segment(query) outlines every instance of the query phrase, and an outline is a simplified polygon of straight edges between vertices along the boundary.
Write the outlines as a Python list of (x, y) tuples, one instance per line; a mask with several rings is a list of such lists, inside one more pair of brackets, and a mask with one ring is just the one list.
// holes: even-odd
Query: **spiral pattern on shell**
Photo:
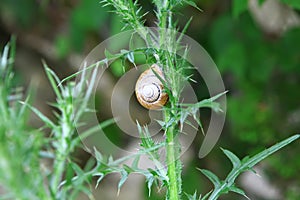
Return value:
[(161, 68), (157, 65), (153, 64), (150, 69), (146, 70), (141, 74), (136, 83), (135, 90), (136, 95), (137, 99), (142, 106), (148, 109), (159, 109), (163, 106), (165, 105), (168, 100), (168, 95), (164, 92), (163, 91), (164, 88), (162, 83), (159, 79), (154, 73), (153, 71), (154, 71), (159, 75), (161, 79), (164, 79), (163, 73)]

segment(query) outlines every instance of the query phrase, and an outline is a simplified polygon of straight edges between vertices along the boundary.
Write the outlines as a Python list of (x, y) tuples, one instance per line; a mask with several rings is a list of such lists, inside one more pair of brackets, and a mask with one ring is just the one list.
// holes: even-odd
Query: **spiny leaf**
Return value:
[(184, 2), (191, 6), (195, 8), (201, 12), (203, 11), (203, 10), (199, 8), (195, 2), (191, 0), (184, 0)]
[(34, 107), (28, 104), (25, 103), (27, 102), (19, 102), (24, 105), (25, 105), (37, 115), (47, 126), (53, 130), (57, 129), (56, 128), (56, 125), (47, 117), (37, 109)]
[[(216, 112), (222, 112), (222, 108), (221, 110), (219, 103), (213, 102), (216, 100), (228, 92), (229, 91), (225, 91), (225, 92), (220, 93), (208, 99), (203, 100), (193, 105), (192, 107), (203, 108), (205, 107), (213, 109)], [(190, 105), (188, 104), (182, 104), (185, 105)]]
[(221, 181), (219, 179), (215, 174), (208, 170), (204, 169), (197, 169), (200, 171), (213, 183), (216, 188), (220, 186), (221, 185)]
[(161, 120), (155, 120), (164, 130), (166, 127), (166, 122)]
[(105, 176), (104, 173), (99, 172), (99, 173), (94, 174), (93, 176), (99, 176), (97, 180), (95, 188), (99, 187), (98, 186)]
[(256, 164), (264, 159), (277, 151), (282, 148), (294, 141), (300, 138), (300, 134), (296, 134), (296, 135), (290, 137), (276, 144), (261, 152), (252, 157), (245, 160), (245, 159), (242, 160), (242, 164), (245, 168), (246, 166), (250, 168), (251, 168), (256, 165)]
[(108, 165), (112, 165), (113, 167), (114, 163), (113, 165), (114, 161), (112, 156), (111, 154), (108, 158), (108, 162), (107, 163)]
[(129, 61), (136, 67), (134, 56), (134, 53), (130, 51), (127, 55), (126, 53), (126, 57), (128, 60)]
[(148, 193), (149, 198), (151, 194), (151, 189), (153, 184), (155, 180), (155, 178), (151, 173), (147, 173), (149, 174), (145, 175), (147, 183)]
[(118, 54), (114, 54), (110, 53), (106, 48), (104, 51), (104, 53), (105, 57), (109, 60), (111, 60), (119, 58), (120, 55)]
[(94, 151), (95, 155), (97, 161), (102, 162), (103, 158), (102, 154), (94, 147)]
[(102, 122), (98, 125), (94, 126), (95, 127), (90, 128), (82, 133), (76, 138), (72, 141), (74, 147), (75, 146), (81, 141), (81, 140), (86, 138), (95, 133), (98, 131), (100, 131), (109, 126), (115, 123), (117, 121), (114, 119), (110, 119), (106, 120)]
[(233, 165), (233, 168), (237, 168), (241, 166), (241, 162), (239, 158), (234, 154), (228, 150), (221, 148), (221, 149), (223, 152), (230, 160)]
[(196, 122), (197, 122), (201, 129), (202, 133), (204, 133), (203, 128), (201, 122), (197, 117), (197, 113), (200, 108), (204, 108), (205, 107), (213, 109), (215, 112), (219, 112), (222, 111), (222, 110), (219, 103), (215, 102), (214, 101), (221, 97), (223, 95), (227, 93), (227, 91), (224, 92), (219, 94), (212, 97), (208, 99), (203, 100), (195, 104), (179, 104), (179, 109), (180, 107), (179, 113), (180, 111), (179, 119), (176, 121), (179, 121), (181, 125), (181, 129), (184, 122), (187, 118), (188, 116), (192, 116)]
[(11, 52), (10, 48), (11, 48), (12, 43), (10, 42), (6, 44), (1, 55), (1, 51), (0, 54), (1, 59), (0, 62), (0, 70), (8, 70), (6, 69), (10, 67), (9, 66), (10, 58), (14, 58), (15, 57), (9, 57), (9, 52)]
[(201, 200), (205, 200), (208, 199), (209, 195), (213, 192), (211, 191), (209, 192), (202, 197), (200, 195), (199, 199)]
[(70, 164), (76, 174), (76, 175), (80, 176), (84, 176), (84, 172), (76, 163), (72, 162), (70, 162)]
[(134, 168), (129, 166), (125, 164), (124, 163), (123, 168), (128, 174), (129, 174), (133, 172), (136, 172), (140, 170), (138, 168)]
[(250, 199), (245, 193), (243, 190), (235, 186), (231, 186), (229, 189), (230, 191), (241, 195), (250, 200)]
[[(215, 185), (215, 187), (209, 199), (214, 200), (216, 200), (221, 194), (226, 193), (229, 191), (231, 191), (244, 195), (242, 191), (238, 189), (235, 188), (234, 183), (237, 177), (242, 173), (247, 170), (249, 170), (253, 168), (256, 164), (272, 154), (282, 148), (294, 141), (300, 138), (300, 134), (296, 134), (296, 135), (290, 137), (278, 143), (259, 153), (251, 157), (247, 156), (241, 161), (239, 166), (233, 168), (224, 181), (222, 181), (220, 185)], [(238, 163), (237, 158), (235, 155), (228, 151), (223, 152), (226, 154), (233, 163)], [(209, 179), (213, 182), (219, 182), (214, 180), (218, 179), (216, 178), (214, 174), (210, 173), (206, 173), (206, 176), (212, 177)]]
[(98, 68), (96, 67), (103, 66), (105, 64), (107, 65), (109, 60), (106, 57), (105, 59), (98, 61), (88, 66), (86, 66), (86, 61), (84, 64), (84, 68), (78, 71), (63, 79), (59, 82), (58, 86), (59, 86), (68, 81), (80, 75), (81, 73), (82, 75), (82, 83), (85, 79), (84, 80), (85, 75), (84, 74), (88, 71), (93, 69), (94, 68)]
[(85, 172), (90, 171), (91, 171), (93, 167), (96, 163), (96, 159), (95, 161), (94, 157), (90, 157), (86, 163), (83, 169)]
[(186, 197), (187, 195), (188, 200), (197, 200), (197, 192), (195, 191), (193, 195), (185, 193)]
[(137, 155), (135, 159), (134, 159), (132, 164), (132, 168), (138, 168), (139, 161), (140, 159), (140, 155)]
[(58, 85), (61, 86), (60, 87), (62, 90), (62, 86), (60, 85), (59, 84), (60, 83), (60, 81), (56, 74), (49, 68), (44, 60), (42, 62), (45, 69), (46, 74), (55, 93), (57, 98), (60, 100), (62, 99), (61, 93), (58, 88)]
[(147, 127), (142, 128), (137, 121), (137, 124), (142, 143), (139, 145), (144, 148), (138, 152), (142, 153), (144, 151), (148, 156), (150, 160), (151, 160), (155, 163), (156, 167), (161, 168), (161, 167), (158, 161), (160, 157), (159, 153), (158, 152), (160, 148), (158, 147), (164, 144), (162, 143), (156, 143), (152, 138)]
[[(187, 30), (187, 29), (189, 26), (193, 18), (191, 17), (185, 25), (180, 34), (180, 35), (177, 40), (177, 42), (179, 45), (183, 37)], [(183, 56), (183, 58), (187, 58), (185, 57)]]
[(128, 173), (125, 169), (121, 171), (121, 178), (118, 184), (118, 196), (120, 191), (120, 190), (123, 185), (127, 179), (128, 177)]
[(28, 95), (23, 103), (19, 102), (21, 101), (18, 102), (22, 104), (23, 104), (20, 109), (19, 114), (19, 116), (22, 120), (22, 116), (23, 117), (28, 113), (26, 112), (28, 109), (27, 105), (30, 105), (31, 101), (31, 99), (30, 95)]

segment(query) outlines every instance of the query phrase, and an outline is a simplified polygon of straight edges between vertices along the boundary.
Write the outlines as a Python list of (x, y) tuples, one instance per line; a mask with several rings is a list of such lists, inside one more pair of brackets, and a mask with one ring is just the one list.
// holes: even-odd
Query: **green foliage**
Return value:
[[(200, 107), (209, 107), (216, 111), (221, 111), (219, 105), (213, 101), (224, 94), (220, 94), (213, 98), (191, 105), (178, 103), (178, 98), (181, 92), (182, 86), (178, 84), (189, 80), (189, 76), (184, 75), (183, 70), (186, 64), (169, 52), (175, 52), (178, 47), (173, 41), (177, 41), (170, 30), (166, 39), (166, 30), (159, 31), (159, 38), (158, 45), (154, 45), (155, 51), (159, 58), (156, 57), (157, 62), (162, 66), (165, 73), (165, 80), (161, 79), (158, 74), (154, 72), (164, 85), (165, 89), (169, 96), (169, 104), (164, 109), (164, 120), (159, 122), (165, 132), (166, 138), (166, 153), (167, 171), (158, 170), (163, 165), (158, 161), (156, 151), (150, 153), (149, 157), (158, 167), (155, 174), (160, 174), (157, 178), (161, 181), (162, 186), (166, 186), (167, 190), (166, 199), (181, 199), (181, 190), (182, 184), (181, 175), (181, 161), (175, 159), (180, 151), (180, 146), (176, 137), (179, 131), (178, 124), (184, 124), (188, 116), (193, 116), (201, 127), (200, 121), (195, 116)], [(271, 148), (251, 158), (249, 162), (246, 158), (241, 161), (233, 154), (225, 149), (224, 152), (233, 163), (233, 170), (225, 181), (222, 181), (210, 171), (206, 170), (201, 170), (214, 184), (216, 190), (201, 199), (207, 199), (205, 198), (215, 199), (224, 193), (231, 191), (245, 196), (245, 193), (240, 189), (234, 186), (235, 177), (244, 171), (247, 170), (272, 153), (274, 149)], [(236, 38), (228, 34), (229, 40), (224, 33), (224, 27), (218, 25), (216, 29), (220, 29), (219, 33), (222, 33), (222, 37), (214, 37), (222, 42), (215, 42), (218, 47), (218, 51), (223, 53), (221, 60), (226, 66), (233, 68), (230, 62), (226, 63), (229, 57), (238, 56), (241, 62), (235, 62), (235, 72), (240, 76), (249, 72), (245, 70), (247, 64), (244, 57), (246, 51), (244, 46), (238, 42), (235, 42)], [(136, 2), (134, 3), (125, 1), (121, 1), (117, 3), (112, 1), (102, 1), (108, 5), (112, 5), (115, 9), (116, 13), (123, 17), (128, 25), (137, 30), (146, 43), (150, 44), (156, 39), (151, 39), (152, 34), (143, 28), (143, 24), (142, 17), (137, 17), (141, 8), (122, 9), (122, 6), (127, 4), (137, 6)], [(182, 3), (182, 1), (153, 1), (157, 9), (155, 13), (158, 21), (157, 24), (159, 28), (163, 29), (167, 28), (171, 29), (175, 28), (172, 19), (171, 10), (178, 4)], [(139, 133), (146, 139), (142, 139), (142, 147), (148, 149), (154, 146), (155, 144), (147, 133), (147, 128), (143, 128), (138, 125)], [(256, 72), (251, 78), (257, 78), (259, 83), (269, 76), (270, 68), (264, 68), (265, 72), (260, 72), (258, 78)], [(236, 9), (234, 14), (236, 17), (247, 8), (242, 2), (235, 2)], [(128, 61), (134, 64), (134, 55), (123, 50), (125, 56)], [(129, 171), (124, 172), (119, 170), (121, 174), (120, 187), (128, 175)], [(274, 147), (276, 151), (290, 142), (285, 141)], [(258, 39), (262, 36), (254, 31), (248, 33)], [(257, 59), (261, 59), (261, 52), (252, 52)], [(151, 189), (153, 178), (147, 179), (148, 185), (148, 189)], [(186, 196), (190, 199), (196, 199), (196, 194)], [(115, 57), (115, 55), (107, 54), (108, 58)], [(166, 47), (167, 51), (159, 50)], [(231, 49), (226, 51), (229, 44)], [(234, 28), (229, 26), (227, 30)], [(135, 172), (139, 170), (131, 168)], [(296, 140), (298, 136), (291, 139)], [(224, 51), (229, 53), (224, 55)]]
[[(127, 1), (110, 1), (106, 0), (101, 2), (106, 6), (110, 5), (115, 8), (115, 12), (123, 18), (126, 24), (138, 32), (140, 36), (144, 39), (146, 43), (152, 47), (157, 56), (150, 55), (155, 58), (157, 63), (163, 66), (163, 70), (165, 75), (165, 81), (154, 71), (154, 74), (163, 82), (166, 93), (169, 95), (169, 105), (164, 110), (164, 121), (159, 122), (164, 130), (166, 135), (166, 157), (167, 171), (161, 171), (163, 165), (156, 159), (155, 153), (149, 155), (151, 160), (158, 166), (155, 174), (160, 174), (159, 178), (162, 183), (162, 185), (167, 187), (167, 192), (166, 199), (173, 199), (175, 200), (180, 198), (182, 191), (181, 171), (182, 167), (181, 161), (177, 159), (180, 152), (180, 144), (177, 140), (178, 130), (178, 122), (182, 122), (186, 121), (186, 117), (190, 115), (194, 116), (200, 107), (205, 106), (209, 107), (213, 106), (217, 107), (218, 105), (212, 103), (212, 99), (196, 105), (181, 105), (182, 109), (178, 109), (180, 94), (183, 88), (183, 84), (189, 80), (189, 76), (185, 76), (183, 72), (186, 66), (184, 59), (178, 59), (176, 54), (169, 52), (176, 52), (179, 47), (176, 43), (177, 39), (175, 35), (171, 30), (175, 28), (172, 19), (172, 9), (183, 2), (197, 6), (193, 2), (181, 1), (153, 1), (153, 2), (157, 9), (155, 13), (158, 21), (157, 24), (160, 29), (159, 32), (159, 39), (157, 40), (151, 30), (146, 30), (144, 26), (143, 27), (144, 22), (142, 18), (145, 15), (140, 15), (141, 7), (138, 7), (137, 2)], [(131, 52), (122, 50), (121, 52), (130, 63), (135, 63), (133, 54)], [(154, 144), (150, 141), (144, 140), (143, 146), (149, 148)], [(181, 112), (184, 106), (186, 107), (186, 115), (181, 118)], [(106, 52), (107, 58), (119, 57)], [(150, 189), (153, 182), (152, 177), (148, 182), (148, 188)], [(122, 177), (121, 182), (122, 184), (127, 175)], [(144, 132), (141, 127), (139, 127), (140, 133)], [(166, 51), (162, 50), (166, 47)], [(142, 52), (146, 55), (146, 51)], [(145, 129), (145, 133), (147, 133), (147, 129)]]
[[(29, 97), (22, 103), (24, 92), (17, 87), (12, 68), (15, 55), (14, 39), (4, 49), (1, 55), (0, 76), (0, 169), (0, 181), (8, 195), (2, 198), (17, 199), (76, 199), (79, 192), (85, 193), (89, 198), (93, 199), (89, 185), (95, 177), (99, 185), (104, 177), (112, 173), (120, 173), (120, 180), (117, 187), (119, 191), (131, 173), (139, 173), (145, 176), (149, 195), (153, 196), (151, 190), (155, 187), (167, 189), (166, 199), (184, 199), (183, 193), (189, 199), (217, 199), (222, 193), (234, 192), (245, 196), (244, 192), (234, 184), (236, 177), (282, 147), (299, 138), (299, 135), (293, 136), (254, 156), (240, 159), (228, 150), (222, 150), (234, 166), (224, 181), (208, 170), (199, 170), (214, 184), (214, 189), (204, 196), (197, 196), (197, 192), (193, 193), (196, 187), (187, 191), (186, 187), (194, 186), (195, 182), (187, 183), (186, 179), (181, 179), (182, 164), (178, 157), (181, 148), (177, 138), (182, 128), (177, 124), (189, 123), (186, 118), (191, 115), (202, 126), (196, 115), (200, 108), (207, 107), (217, 111), (221, 111), (220, 105), (214, 101), (223, 94), (192, 104), (181, 104), (178, 99), (183, 86), (177, 83), (191, 81), (190, 76), (184, 73), (188, 68), (184, 58), (179, 58), (174, 55), (159, 49), (165, 47), (168, 51), (176, 52), (180, 38), (175, 38), (172, 32), (160, 32), (160, 41), (151, 40), (151, 33), (144, 29), (145, 19), (151, 19), (137, 1), (125, 0), (114, 1), (108, 0), (101, 2), (108, 6), (103, 9), (96, 0), (80, 1), (75, 9), (70, 11), (70, 26), (67, 33), (56, 36), (56, 47), (60, 56), (64, 56), (74, 49), (81, 50), (88, 35), (102, 28), (109, 15), (106, 11), (113, 9), (120, 17), (113, 16), (109, 33), (116, 33), (123, 26), (120, 19), (128, 26), (137, 30), (152, 48), (132, 50), (123, 50), (115, 54), (105, 51), (106, 58), (95, 65), (103, 65), (118, 59), (114, 73), (120, 75), (125, 71), (128, 64), (133, 66), (139, 63), (138, 54), (143, 55), (142, 62), (151, 63), (155, 62), (163, 66), (166, 74), (165, 88), (170, 97), (170, 104), (163, 109), (165, 119), (159, 122), (165, 134), (166, 142), (158, 143), (151, 138), (147, 127), (138, 126), (141, 137), (140, 149), (138, 153), (115, 160), (111, 157), (103, 155), (95, 149), (96, 160), (91, 159), (83, 169), (72, 160), (70, 155), (80, 143), (80, 138), (76, 135), (74, 124), (84, 112), (88, 112), (86, 104), (92, 89), (84, 88), (82, 82), (77, 85), (69, 80), (96, 68), (91, 66), (62, 80), (44, 63), (45, 71), (55, 93), (57, 100), (54, 104), (56, 119), (50, 119), (32, 105)], [(283, 137), (281, 131), (286, 122), (282, 120), (287, 118), (287, 112), (295, 110), (299, 104), (298, 84), (299, 64), (299, 48), (296, 44), (300, 43), (299, 29), (290, 30), (279, 38), (270, 38), (259, 31), (247, 13), (247, 1), (234, 0), (232, 10), (233, 19), (227, 12), (215, 17), (208, 28), (201, 29), (202, 34), (207, 38), (212, 52), (222, 73), (233, 81), (230, 86), (229, 109), (229, 119), (231, 143), (239, 143), (243, 145), (231, 145), (233, 150), (239, 154), (244, 154), (255, 151), (263, 145), (273, 143)], [(173, 17), (176, 8), (186, 5), (190, 5), (200, 10), (194, 1), (185, 0), (153, 1), (157, 25), (161, 28), (177, 29)], [(30, 0), (25, 4), (21, 1), (15, 4), (10, 1), (1, 1), (0, 6), (1, 14), (15, 9), (10, 15), (23, 26), (34, 25), (33, 21), (39, 13), (35, 2)], [(299, 160), (290, 162), (297, 154), (297, 149), (267, 160), (272, 166), (272, 171), (276, 170), (286, 178), (298, 176)], [(33, 130), (27, 126), (29, 116), (28, 107), (44, 122), (46, 129)], [(140, 157), (145, 155), (154, 163), (155, 168), (146, 170), (138, 168)], [(88, 130), (80, 136), (86, 137), (111, 124), (115, 120), (108, 120), (99, 125)], [(300, 9), (299, 0), (280, 0), (295, 9)], [(43, 169), (41, 158), (50, 159), (53, 163), (50, 169)], [(286, 198), (297, 199), (299, 192), (288, 188)], [(162, 149), (167, 151), (166, 163), (161, 162), (159, 153)], [(47, 130), (51, 130), (51, 137), (47, 139), (43, 133)], [(191, 20), (184, 25), (183, 32), (187, 30)], [(122, 165), (123, 161), (132, 161), (131, 165)], [(95, 81), (90, 73), (91, 82)], [(254, 149), (249, 144), (255, 145)], [(243, 146), (242, 150), (237, 146)]]
[[(95, 148), (95, 153), (97, 162), (97, 166), (91, 171), (94, 176), (98, 177), (96, 188), (106, 175), (113, 173), (120, 173), (121, 177), (117, 187), (119, 191), (124, 183), (127, 179), (129, 174), (134, 173), (138, 173), (144, 175), (146, 179), (147, 185), (149, 192), (150, 197), (151, 189), (153, 184), (157, 184), (157, 180), (161, 181), (165, 184), (167, 184), (168, 180), (164, 166), (158, 161), (157, 156), (157, 151), (161, 148), (165, 146), (165, 143), (160, 143), (158, 144), (152, 141), (150, 137), (143, 137), (140, 145), (141, 149), (135, 154), (120, 158), (114, 161), (112, 157), (106, 157), (99, 152)], [(152, 169), (143, 170), (138, 167), (139, 160), (142, 155), (148, 155), (151, 161), (153, 161), (156, 166), (156, 170)], [(149, 134), (147, 129), (143, 129), (143, 128), (139, 126), (139, 130), (142, 135), (141, 136), (145, 134)], [(131, 166), (125, 165), (121, 163), (127, 160), (132, 160)]]
[[(215, 174), (208, 170), (202, 169), (198, 169), (213, 183), (214, 187), (213, 191), (205, 195), (202, 199), (217, 200), (221, 195), (225, 193), (232, 192), (237, 193), (247, 198), (248, 198), (243, 190), (235, 186), (235, 181), (238, 176), (242, 173), (249, 170), (255, 172), (253, 168), (255, 165), (267, 157), (296, 140), (299, 139), (300, 135), (299, 134), (290, 137), (270, 147), (251, 157), (247, 156), (241, 160), (234, 154), (228, 150), (222, 149), (223, 153), (228, 157), (232, 164), (232, 169), (225, 179), (226, 180), (220, 180)], [(196, 194), (192, 195), (194, 196), (189, 195), (189, 199), (196, 199)]]
[[(289, 132), (295, 132), (300, 127), (288, 127), (286, 120), (288, 114), (299, 107), (299, 103), (295, 100), (299, 98), (299, 94), (295, 92), (299, 84), (299, 56), (298, 58), (299, 47), (295, 44), (300, 40), (299, 28), (295, 28), (288, 31), (278, 38), (271, 38), (260, 32), (249, 15), (245, 14), (240, 16), (238, 20), (234, 20), (228, 15), (221, 15), (211, 28), (210, 43), (212, 50), (215, 55), (218, 67), (225, 76), (230, 77), (230, 89), (232, 96), (228, 96), (228, 118), (230, 126), (231, 136), (237, 143), (241, 143), (247, 148), (240, 148), (239, 145), (231, 145), (233, 150), (243, 155), (256, 151), (261, 148), (264, 144), (269, 144), (283, 138)], [(279, 153), (277, 157), (273, 157), (267, 161), (276, 170), (272, 170), (272, 175), (277, 175), (277, 180), (281, 175), (281, 181), (287, 180), (288, 177), (296, 177), (299, 166), (299, 161), (288, 161), (286, 155)], [(292, 155), (296, 153), (299, 149), (297, 148), (289, 153)], [(287, 162), (281, 162), (285, 158)]]
[[(92, 175), (87, 167), (85, 172), (74, 162), (69, 158), (81, 141), (75, 130), (75, 124), (80, 118), (83, 113), (87, 112), (87, 102), (91, 94), (93, 85), (95, 84), (96, 70), (91, 73), (90, 80), (91, 86), (84, 88), (86, 78), (77, 84), (73, 82), (69, 82), (64, 86), (53, 71), (44, 63), (46, 74), (55, 93), (57, 98), (53, 105), (60, 112), (54, 114), (58, 117), (56, 122), (52, 121), (32, 105), (28, 96), (25, 102), (20, 101), (23, 99), (22, 90), (12, 84), (14, 80), (14, 75), (12, 70), (15, 54), (15, 38), (5, 47), (1, 56), (0, 77), (1, 75), (0, 90), (0, 133), (1, 143), (0, 154), (1, 160), (0, 165), (2, 173), (0, 175), (0, 183), (4, 185), (7, 198), (20, 199), (74, 199), (81, 192), (85, 193), (91, 200), (93, 197), (91, 191), (86, 185), (91, 182)], [(39, 130), (30, 129), (27, 125), (29, 116), (27, 107), (31, 110), (45, 123), (45, 128), (51, 129), (51, 137), (49, 138)], [(81, 135), (85, 137), (115, 122), (112, 120), (107, 120), (95, 128), (88, 130)], [(41, 158), (53, 160), (53, 166), (49, 169), (42, 169)]]
[[(182, 73), (186, 63), (181, 63), (179, 58), (168, 52), (176, 52), (178, 46), (174, 44), (175, 38), (170, 30), (166, 39), (166, 30), (160, 30), (158, 45), (154, 45), (155, 52), (159, 55), (157, 61), (162, 66), (165, 73), (165, 80), (161, 79), (158, 74), (154, 72), (164, 85), (165, 89), (169, 96), (169, 104), (164, 109), (164, 120), (159, 122), (166, 134), (166, 153), (167, 171), (158, 170), (162, 165), (158, 160), (155, 151), (149, 154), (150, 159), (159, 166), (155, 174), (160, 174), (157, 178), (162, 182), (162, 186), (166, 186), (167, 190), (166, 199), (180, 199), (182, 183), (181, 176), (181, 161), (175, 159), (180, 151), (180, 146), (177, 140), (177, 135), (179, 130), (178, 123), (183, 124), (189, 115), (193, 116), (201, 126), (200, 120), (197, 120), (196, 113), (200, 107), (208, 107), (212, 108), (216, 111), (221, 111), (219, 105), (213, 101), (223, 94), (218, 95), (210, 99), (202, 101), (193, 105), (182, 105), (178, 104), (178, 98), (181, 92), (182, 86), (178, 84), (189, 80), (189, 77)], [(245, 196), (245, 193), (240, 189), (234, 186), (234, 182), (237, 175), (249, 168), (264, 158), (272, 153), (272, 148), (262, 152), (256, 156), (252, 157), (251, 162), (246, 159), (241, 161), (233, 154), (225, 149), (224, 152), (234, 164), (233, 170), (228, 176), (230, 180), (221, 181), (211, 172), (207, 170), (201, 170), (214, 184), (216, 190), (204, 197), (204, 199), (209, 197), (214, 200), (223, 193), (231, 191)], [(137, 17), (141, 8), (122, 9), (122, 6), (127, 4), (137, 6), (136, 2), (121, 1), (117, 3), (112, 1), (102, 1), (108, 5), (112, 5), (117, 13), (125, 19), (125, 23), (137, 31), (146, 43), (150, 44), (156, 39), (151, 39), (152, 34), (144, 29), (143, 25), (142, 17)], [(182, 3), (181, 1), (153, 1), (157, 9), (155, 13), (158, 21), (157, 24), (159, 28), (163, 29), (167, 28), (172, 29), (174, 28), (171, 11), (177, 4)], [(231, 36), (232, 40), (223, 39), (228, 45), (232, 45), (232, 51), (227, 51), (231, 54), (224, 55), (223, 61), (227, 61), (227, 57), (236, 56), (239, 52), (241, 56), (245, 54), (243, 50), (244, 46), (237, 42), (233, 41), (237, 40)], [(138, 125), (140, 134), (149, 139), (143, 139), (142, 146), (147, 149), (153, 147), (154, 143), (147, 132), (147, 128), (144, 129)], [(240, 69), (238, 76), (249, 72), (243, 71), (246, 66), (246, 62), (240, 57), (241, 62), (236, 64), (236, 69)], [(241, 3), (236, 2), (235, 6), (239, 6), (235, 12), (236, 17), (247, 8)], [(128, 61), (134, 64), (134, 55), (123, 50), (125, 56)], [(129, 172), (119, 171), (122, 177), (120, 181), (119, 186), (123, 184), (127, 177)], [(261, 81), (266, 78), (270, 71), (266, 67), (266, 73), (260, 73), (261, 77), (258, 77)], [(149, 179), (147, 177), (148, 189), (151, 189), (153, 178)], [(222, 47), (218, 42), (218, 51), (222, 52)], [(254, 55), (260, 59), (260, 53), (254, 52)], [(188, 198), (195, 199), (196, 195), (188, 195)], [(250, 31), (250, 34), (254, 34), (259, 39), (260, 35)], [(281, 145), (285, 146), (290, 142), (284, 141)], [(115, 57), (111, 54), (107, 54), (108, 58)], [(279, 146), (273, 147), (277, 150), (283, 146)], [(166, 47), (167, 51), (159, 50)], [(139, 170), (131, 168), (132, 170), (137, 172)], [(229, 62), (226, 66), (231, 66)], [(223, 29), (220, 33), (224, 33)], [(226, 48), (226, 44), (222, 46)], [(222, 29), (223, 27), (216, 27)]]
[(221, 93), (214, 96), (208, 99), (205, 99), (201, 101), (194, 104), (180, 104), (179, 108), (180, 107), (176, 122), (181, 124), (181, 128), (180, 129), (182, 130), (184, 122), (185, 123), (189, 123), (187, 119), (188, 116), (192, 116), (195, 121), (197, 122), (201, 129), (202, 133), (204, 133), (202, 125), (200, 121), (197, 116), (197, 113), (200, 108), (209, 108), (216, 112), (222, 112), (222, 109), (220, 105), (216, 100), (227, 93), (227, 91), (222, 93)]
[[(47, 195), (45, 187), (43, 183), (45, 177), (41, 176), (40, 161), (40, 150), (45, 141), (41, 135), (40, 131), (29, 128), (27, 124), (29, 119), (28, 110), (25, 106), (18, 103), (23, 97), (23, 93), (21, 89), (13, 85), (14, 74), (12, 70), (15, 57), (15, 39), (13, 36), (11, 40), (5, 47), (1, 55), (0, 70), (0, 153), (0, 167), (1, 171), (0, 176), (0, 183), (5, 186), (4, 190), (7, 192), (5, 197), (9, 199), (45, 199)], [(25, 102), (30, 102), (30, 98), (28, 96)]]
[(138, 2), (136, 1), (128, 0), (122, 1), (124, 0), (116, 0), (118, 1), (110, 0), (102, 0), (101, 3), (102, 3), (104, 7), (109, 6), (113, 6), (115, 10), (116, 13), (120, 16), (124, 23), (125, 24), (124, 29), (128, 26), (138, 31), (141, 36), (141, 37), (145, 39), (147, 33), (145, 32), (143, 24), (144, 24), (143, 17), (148, 13), (141, 13), (142, 8), (138, 6)]

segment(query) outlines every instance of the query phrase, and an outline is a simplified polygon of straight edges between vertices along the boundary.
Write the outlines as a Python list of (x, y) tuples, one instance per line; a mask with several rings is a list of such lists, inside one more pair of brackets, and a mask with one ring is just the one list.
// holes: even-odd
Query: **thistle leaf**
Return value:
[(118, 196), (120, 191), (120, 190), (123, 185), (127, 179), (128, 177), (128, 172), (124, 169), (119, 173), (121, 174), (121, 178), (118, 184)]
[(245, 192), (243, 190), (235, 186), (233, 186), (229, 188), (230, 191), (241, 195), (248, 199), (249, 200), (251, 199), (245, 194)]
[(151, 173), (147, 173), (149, 174), (145, 175), (147, 183), (148, 193), (149, 198), (151, 194), (151, 189), (153, 184), (155, 180), (155, 178)]
[(213, 192), (211, 191), (209, 192), (202, 197), (200, 196), (199, 200), (204, 200), (208, 199), (209, 195)]
[(137, 169), (138, 167), (139, 162), (140, 158), (140, 155), (137, 155), (135, 159), (133, 160), (132, 167), (133, 168)]
[[(43, 65), (45, 69), (46, 74), (55, 93), (57, 98), (60, 100), (62, 99), (61, 92), (63, 89), (61, 84), (59, 84), (61, 82), (57, 76), (47, 65), (45, 61), (42, 61)], [(58, 89), (58, 85), (59, 85), (59, 86), (61, 90), (61, 91)]]
[(94, 152), (97, 162), (102, 162), (103, 161), (103, 157), (101, 153), (94, 147)]
[(219, 179), (215, 174), (208, 170), (204, 169), (197, 169), (200, 171), (211, 181), (216, 188), (217, 188), (221, 185), (221, 181)]
[(225, 155), (229, 158), (232, 164), (234, 169), (235, 169), (241, 166), (241, 160), (234, 154), (228, 150), (221, 148), (221, 149)]
[(290, 137), (276, 144), (261, 152), (257, 154), (256, 155), (246, 159), (242, 159), (242, 163), (243, 167), (246, 167), (251, 168), (256, 165), (256, 164), (264, 159), (277, 151), (282, 148), (294, 141), (300, 138), (300, 134), (296, 134), (296, 135)]
[(95, 188), (99, 187), (98, 186), (105, 176), (103, 173), (97, 173), (92, 176), (99, 176), (97, 180)]
[(25, 103), (27, 102), (19, 102), (24, 105), (25, 105), (31, 110), (45, 123), (47, 127), (52, 128), (50, 129), (55, 130), (57, 128), (55, 124), (47, 117), (37, 109), (34, 107), (28, 104)]
[(203, 11), (203, 10), (199, 8), (195, 2), (191, 0), (184, 0), (185, 3), (195, 8), (201, 12)]
[(136, 67), (135, 61), (134, 54), (131, 50), (127, 55), (126, 53), (126, 57), (128, 60), (130, 62)]
[(256, 164), (277, 151), (294, 141), (300, 138), (300, 134), (296, 134), (276, 144), (257, 154), (251, 157), (248, 156), (244, 157), (240, 162), (240, 159), (231, 152), (227, 150), (222, 149), (225, 154), (231, 161), (233, 165), (233, 168), (224, 181), (221, 182), (214, 174), (206, 170), (205, 171), (201, 170), (200, 171), (204, 174), (213, 182), (215, 187), (211, 195), (210, 194), (210, 199), (217, 199), (221, 194), (226, 193), (230, 191), (240, 194), (246, 197), (245, 193), (240, 189), (234, 186), (234, 183), (237, 177), (242, 173), (248, 170), (251, 170)]
[(193, 195), (185, 193), (186, 197), (187, 195), (188, 200), (197, 200), (197, 192), (195, 191)]

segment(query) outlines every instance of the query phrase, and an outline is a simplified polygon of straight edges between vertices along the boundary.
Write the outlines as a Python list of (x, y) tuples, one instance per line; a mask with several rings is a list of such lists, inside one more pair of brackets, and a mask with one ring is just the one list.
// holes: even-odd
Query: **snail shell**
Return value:
[(164, 92), (163, 91), (164, 88), (162, 83), (153, 72), (154, 71), (162, 78), (160, 79), (164, 79), (163, 73), (161, 68), (157, 65), (153, 64), (150, 69), (146, 70), (141, 74), (136, 83), (135, 90), (136, 95), (137, 99), (142, 106), (148, 109), (160, 109), (161, 107), (165, 105), (168, 100), (168, 95)]

